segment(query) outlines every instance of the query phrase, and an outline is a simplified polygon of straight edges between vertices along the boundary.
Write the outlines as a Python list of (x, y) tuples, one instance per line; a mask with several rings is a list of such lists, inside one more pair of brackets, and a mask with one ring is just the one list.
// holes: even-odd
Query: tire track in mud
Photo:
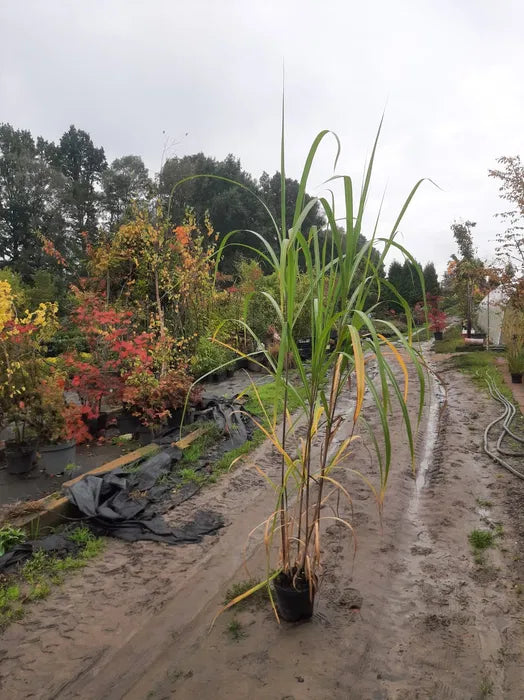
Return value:
[[(228, 526), (218, 535), (199, 544), (174, 548), (148, 543), (109, 542), (107, 551), (84, 571), (31, 610), (26, 619), (11, 627), (0, 642), (0, 695), (16, 700), (28, 697), (46, 699), (94, 698), (139, 700), (159, 698), (231, 700), (249, 697), (255, 700), (429, 700), (478, 698), (483, 680), (493, 683), (494, 699), (519, 700), (523, 680), (518, 618), (523, 609), (505, 581), (516, 581), (512, 558), (518, 554), (517, 537), (507, 523), (506, 552), (494, 550), (488, 573), (497, 572), (490, 581), (474, 565), (467, 541), (468, 532), (479, 525), (476, 498), (492, 499), (494, 518), (503, 520), (510, 492), (513, 504), (524, 490), (497, 476), (477, 445), (481, 427), (494, 409), (464, 378), (451, 370), (444, 375), (450, 390), (414, 515), (408, 511), (417, 489), (399, 411), (391, 416), (395, 463), (381, 524), (369, 490), (358, 479), (345, 482), (351, 488), (358, 545), (355, 559), (352, 541), (342, 535), (341, 528), (330, 525), (324, 536), (324, 577), (312, 623), (277, 627), (270, 610), (250, 607), (220, 617), (210, 635), (208, 626), (232, 581), (244, 580), (241, 551), (247, 532), (265, 517), (273, 501), (260, 477), (245, 464), (167, 515), (170, 519), (190, 514), (193, 508), (212, 505), (226, 515)], [(368, 476), (377, 476), (364, 439), (355, 445), (351, 464)], [(269, 470), (279, 470), (270, 450), (265, 445), (255, 454)], [(237, 642), (227, 632), (234, 614), (247, 634)], [(417, 441), (417, 457), (424, 459), (425, 431)], [(40, 640), (49, 653), (39, 653)]]

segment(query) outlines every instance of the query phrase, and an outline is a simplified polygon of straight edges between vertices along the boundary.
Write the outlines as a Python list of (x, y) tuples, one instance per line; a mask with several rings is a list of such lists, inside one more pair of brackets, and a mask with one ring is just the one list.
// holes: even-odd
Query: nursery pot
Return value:
[(143, 427), (139, 419), (127, 410), (123, 410), (117, 417), (117, 427), (121, 435), (129, 434), (136, 435), (140, 432)]
[(302, 339), (297, 341), (297, 346), (299, 354), (302, 360), (307, 360), (311, 359), (312, 353), (312, 341), (310, 337), (306, 339)]
[(93, 438), (97, 437), (100, 431), (104, 430), (106, 428), (108, 416), (106, 412), (102, 412), (95, 418), (84, 418), (84, 422), (85, 422), (90, 433)]
[(274, 588), (279, 616), (283, 619), (290, 622), (295, 622), (302, 620), (310, 619), (313, 613), (315, 589), (313, 589), (311, 597), (308, 583), (303, 578), (297, 581), (297, 588), (294, 588), (292, 583), (286, 575), (279, 574), (274, 582)]
[(441, 331), (435, 331), (434, 334), (434, 339), (437, 341), (439, 341), (443, 339), (443, 332)]
[(522, 384), (522, 373), (511, 373), (511, 377), (512, 383), (517, 384)]
[(40, 466), (45, 470), (47, 474), (54, 475), (59, 475), (64, 473), (67, 465), (75, 463), (76, 455), (76, 442), (74, 439), (62, 443), (46, 445), (39, 447), (38, 451), (40, 456)]
[(6, 441), (5, 454), (7, 472), (11, 474), (27, 474), (33, 467), (36, 460), (37, 441), (22, 443), (11, 441)]

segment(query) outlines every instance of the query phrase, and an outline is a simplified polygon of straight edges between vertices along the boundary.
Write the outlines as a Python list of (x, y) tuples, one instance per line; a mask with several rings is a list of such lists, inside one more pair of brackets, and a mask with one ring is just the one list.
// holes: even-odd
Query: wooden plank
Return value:
[(141, 459), (156, 454), (162, 448), (154, 443), (151, 443), (119, 457), (115, 459), (76, 477), (66, 482), (63, 482), (62, 487), (68, 487), (76, 483), (86, 476), (89, 475), (98, 475), (106, 473), (122, 467)]
[(201, 436), (210, 431), (210, 427), (206, 425), (193, 431), (176, 442), (172, 443), (172, 445), (181, 448), (179, 449), (184, 449)]
[[(38, 528), (53, 526), (58, 523), (62, 517), (68, 514), (72, 506), (67, 498), (55, 493), (34, 502), (42, 505), (41, 509), (13, 519), (13, 524), (30, 532), (32, 524), (38, 522)], [(100, 475), (155, 454), (162, 450), (162, 446), (155, 443), (151, 443), (85, 473), (62, 484), (62, 487), (72, 485), (88, 475)], [(209, 431), (209, 426), (205, 425), (193, 431), (172, 445), (184, 449), (194, 442), (195, 440)]]

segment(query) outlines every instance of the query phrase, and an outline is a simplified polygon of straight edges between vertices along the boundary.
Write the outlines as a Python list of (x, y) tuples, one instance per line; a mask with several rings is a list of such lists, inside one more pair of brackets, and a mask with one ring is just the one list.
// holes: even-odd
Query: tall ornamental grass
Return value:
[[(265, 362), (276, 384), (274, 405), (261, 404), (257, 425), (278, 452), (280, 464), (279, 480), (274, 480), (256, 464), (275, 492), (275, 506), (262, 525), (267, 556), (267, 575), (264, 580), (230, 602), (227, 608), (266, 586), (278, 620), (270, 583), (277, 576), (298, 587), (306, 581), (312, 597), (320, 579), (322, 523), (331, 517), (353, 532), (351, 521), (338, 515), (324, 515), (323, 504), (352, 499), (340, 474), (344, 470), (364, 480), (373, 493), (381, 512), (393, 460), (390, 420), (392, 402), (398, 403), (413, 461), (415, 429), (407, 409), (409, 385), (406, 357), (418, 374), (418, 425), (423, 408), (425, 383), (422, 358), (413, 345), (413, 321), (410, 307), (394, 287), (380, 275), (387, 254), (394, 249), (416, 265), (410, 253), (395, 240), (399, 225), (422, 180), (416, 183), (403, 204), (388, 236), (378, 235), (378, 215), (364, 245), (359, 245), (380, 131), (380, 124), (360, 190), (355, 192), (352, 177), (335, 175), (327, 181), (341, 180), (344, 194), (344, 233), (339, 230), (334, 198), (320, 197), (306, 202), (306, 189), (311, 169), (321, 143), (331, 134), (336, 141), (335, 169), (340, 151), (339, 137), (328, 131), (321, 131), (314, 140), (305, 161), (291, 227), (286, 231), (286, 197), (284, 136), (281, 143), (281, 226), (263, 203), (279, 241), (276, 251), (264, 237), (252, 230), (253, 246), (241, 245), (260, 257), (278, 278), (278, 293), (260, 292), (273, 307), (279, 320), (280, 343), (278, 353), (265, 351)], [(380, 428), (377, 432), (364, 420), (377, 454), (377, 476), (374, 482), (354, 468), (349, 452), (356, 435), (366, 389), (371, 397)], [(393, 321), (380, 318), (380, 295), (394, 296), (405, 311), (408, 332), (400, 332)], [(311, 359), (305, 362), (299, 354), (297, 325), (305, 310), (310, 318)], [(303, 221), (318, 201), (324, 211), (328, 235), (320, 236), (316, 226), (304, 231)], [(349, 426), (340, 411), (341, 395), (354, 385), (355, 398)], [(236, 231), (230, 232), (222, 241), (216, 262), (234, 242)], [(305, 269), (308, 281), (307, 292), (296, 295), (300, 269)], [(244, 321), (239, 322), (258, 346), (262, 341)], [(297, 438), (296, 421), (306, 422), (306, 434)], [(291, 395), (300, 408), (291, 416), (287, 408)], [(425, 282), (418, 269), (422, 289)], [(278, 542), (278, 559), (273, 558)], [(335, 348), (327, 352), (331, 340)], [(371, 253), (378, 248), (379, 257)]]

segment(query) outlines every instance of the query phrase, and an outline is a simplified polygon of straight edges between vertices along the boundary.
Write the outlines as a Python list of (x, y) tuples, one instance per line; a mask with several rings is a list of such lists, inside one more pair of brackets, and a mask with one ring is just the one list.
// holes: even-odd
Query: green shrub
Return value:
[(234, 358), (234, 353), (225, 348), (217, 343), (210, 340), (202, 336), (198, 341), (193, 358), (190, 363), (191, 371), (195, 378), (199, 378), (226, 363)]

